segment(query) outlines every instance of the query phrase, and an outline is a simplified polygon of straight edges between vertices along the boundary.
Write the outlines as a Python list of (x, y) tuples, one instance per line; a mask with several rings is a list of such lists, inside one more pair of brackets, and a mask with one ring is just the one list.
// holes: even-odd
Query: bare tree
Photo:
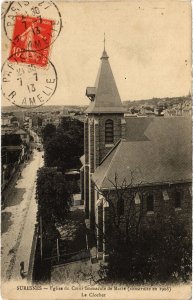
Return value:
[[(109, 215), (109, 223), (112, 227), (114, 229), (103, 234), (103, 238), (104, 242), (110, 242), (110, 231), (115, 236), (122, 240), (129, 241), (131, 235), (137, 235), (139, 232), (141, 221), (143, 214), (143, 209), (144, 195), (146, 191), (141, 182), (134, 184), (135, 170), (133, 171), (130, 170), (130, 182), (128, 183), (125, 177), (120, 184), (119, 179), (116, 172), (113, 181), (109, 179), (108, 180), (112, 187), (112, 188), (102, 191), (96, 187), (98, 194), (103, 197), (103, 205), (107, 205), (109, 207), (108, 211)], [(138, 196), (138, 200), (141, 202), (136, 203), (136, 196)], [(99, 228), (98, 223), (95, 227)], [(105, 221), (103, 219), (103, 224)]]
[(171, 211), (165, 212), (165, 217), (161, 214), (157, 213), (153, 226), (141, 226), (144, 224), (143, 219), (145, 216), (145, 201), (148, 194), (153, 192), (153, 188), (145, 186), (143, 182), (138, 182), (135, 179), (135, 171), (130, 171), (130, 182), (125, 179), (120, 182), (118, 175), (116, 173), (113, 180), (108, 179), (111, 184), (111, 188), (101, 191), (96, 186), (96, 190), (103, 200), (101, 206), (108, 206), (108, 219), (102, 219), (102, 224), (105, 228), (105, 232), (101, 230), (101, 223), (96, 225), (97, 231), (99, 235), (98, 238), (102, 240), (109, 257), (108, 264), (102, 266), (101, 271), (99, 274), (104, 280), (104, 273), (109, 280), (140, 282), (145, 282), (153, 280), (164, 281), (177, 278), (175, 274), (184, 281), (186, 281), (191, 271), (191, 239), (183, 224), (177, 219), (175, 215), (170, 215)]

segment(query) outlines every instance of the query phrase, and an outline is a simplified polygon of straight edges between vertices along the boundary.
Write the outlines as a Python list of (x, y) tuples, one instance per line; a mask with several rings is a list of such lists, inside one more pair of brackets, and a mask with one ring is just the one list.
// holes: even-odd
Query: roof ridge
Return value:
[(105, 156), (101, 161), (99, 164), (99, 167), (107, 157), (111, 154), (114, 149), (118, 146), (122, 139), (119, 139), (118, 141), (111, 149)]
[[(116, 149), (111, 161), (110, 162), (108, 167), (104, 175), (101, 185), (102, 187), (103, 181), (107, 178), (108, 179), (106, 176), (106, 175), (108, 172), (108, 171), (110, 168), (115, 158), (116, 154), (118, 150), (118, 146), (121, 142), (122, 141), (124, 140), (120, 139), (118, 143), (115, 145), (117, 146), (112, 149)], [(112, 154), (112, 151), (111, 152)]]
[[(104, 159), (104, 162), (98, 167), (93, 175), (93, 179), (99, 189), (112, 188), (117, 172), (117, 184), (120, 186), (125, 178), (129, 182), (131, 178), (130, 170), (127, 167), (137, 172), (134, 177), (133, 184), (139, 184), (141, 181), (143, 185), (170, 182), (185, 181), (190, 180), (192, 172), (191, 166), (192, 158), (192, 150), (191, 117), (183, 118), (174, 117), (166, 120), (154, 118), (154, 122), (149, 125), (148, 129), (145, 133), (149, 139), (137, 141), (132, 140), (120, 141), (112, 150), (108, 157)], [(143, 132), (147, 124), (142, 122), (138, 124), (141, 132)], [(133, 122), (131, 128), (136, 124)], [(172, 151), (176, 148), (177, 152)], [(151, 168), (152, 172), (148, 172)]]

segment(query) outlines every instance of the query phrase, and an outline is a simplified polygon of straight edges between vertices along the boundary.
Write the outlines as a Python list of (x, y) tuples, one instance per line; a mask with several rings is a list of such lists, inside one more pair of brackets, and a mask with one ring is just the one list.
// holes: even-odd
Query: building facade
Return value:
[[(107, 223), (111, 222), (109, 218), (110, 204), (114, 204), (116, 213), (121, 216), (122, 227), (124, 231), (124, 224), (128, 215), (128, 205), (132, 204), (133, 209), (141, 212), (141, 226), (152, 226), (158, 218), (173, 216), (184, 222), (187, 228), (191, 229), (191, 179), (192, 175), (191, 166), (191, 117), (132, 117), (126, 118), (125, 113), (109, 62), (109, 58), (104, 48), (101, 59), (101, 63), (95, 86), (86, 88), (86, 95), (90, 100), (90, 104), (85, 112), (84, 143), (84, 155), (81, 159), (83, 165), (81, 169), (81, 191), (85, 206), (85, 214), (89, 224), (89, 228), (96, 237), (98, 258), (104, 258), (108, 255), (104, 239), (100, 237), (107, 234)], [(124, 195), (120, 201), (118, 194), (125, 188)]]

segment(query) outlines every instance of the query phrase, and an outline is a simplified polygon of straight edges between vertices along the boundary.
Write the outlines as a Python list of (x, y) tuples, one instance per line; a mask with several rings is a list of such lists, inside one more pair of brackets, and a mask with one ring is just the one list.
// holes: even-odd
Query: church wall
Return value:
[(95, 144), (94, 149), (94, 169), (96, 169), (99, 165), (100, 161), (100, 157), (99, 153), (100, 149), (100, 144), (99, 127), (99, 118), (95, 116), (94, 121), (94, 146)]
[(118, 142), (122, 136), (124, 123), (122, 122), (123, 118), (123, 114), (102, 114), (98, 115), (89, 115), (85, 123), (85, 179), (84, 177), (85, 185), (85, 206), (86, 218), (90, 218), (90, 225), (94, 230), (95, 222), (95, 185), (91, 182), (91, 177), (95, 170), (98, 166), (100, 162), (109, 151), (111, 150), (112, 146), (110, 147), (105, 145), (105, 121), (108, 119), (112, 119), (114, 123), (114, 144)]
[[(143, 218), (142, 222), (142, 226), (146, 226), (146, 227), (154, 225), (157, 217), (160, 215), (166, 218), (170, 216), (175, 216), (178, 220), (184, 222), (185, 226), (188, 231), (191, 230), (191, 217), (192, 203), (192, 199), (189, 188), (192, 185), (188, 184), (179, 184), (177, 185), (171, 185), (169, 188), (164, 186), (160, 187), (153, 187), (153, 192), (155, 200), (154, 205), (154, 214), (149, 214), (148, 216), (147, 210), (146, 201), (144, 201)], [(181, 209), (175, 208), (175, 191), (177, 190), (182, 191), (181, 208)], [(162, 190), (167, 190), (168, 196), (169, 196), (169, 200), (164, 200), (163, 197)]]
[(88, 162), (89, 164), (88, 149), (88, 120), (86, 117), (84, 124), (84, 150), (85, 158), (84, 175), (84, 196), (85, 214), (86, 218), (90, 217), (89, 216), (89, 167)]
[(89, 117), (89, 130), (88, 134), (89, 140), (89, 213), (90, 227), (93, 231), (95, 227), (95, 186), (93, 182), (91, 180), (92, 173), (94, 172), (95, 168), (95, 145), (94, 141), (95, 135), (95, 130), (94, 126), (95, 126), (93, 117)]
[(103, 233), (103, 207), (104, 206), (100, 205), (97, 208), (97, 249), (99, 253), (102, 252), (103, 252), (103, 238), (104, 240)]
[(85, 186), (84, 181), (84, 174), (85, 170), (84, 172), (84, 166), (82, 166), (80, 170), (80, 185), (81, 199), (82, 204), (84, 201), (84, 192), (85, 194), (84, 190)]
[(105, 144), (105, 124), (106, 120), (110, 119), (113, 120), (114, 124), (114, 144), (115, 144), (119, 141), (122, 136), (122, 128), (121, 119), (123, 115), (124, 114), (101, 114), (98, 119), (99, 120), (98, 124), (98, 128), (99, 134), (98, 132), (99, 138), (99, 162), (107, 155), (110, 150), (111, 150), (112, 146), (110, 147), (106, 145)]
[[(139, 206), (143, 203), (141, 224), (142, 228), (152, 228), (156, 223), (159, 219), (164, 220), (164, 218), (174, 217), (178, 220), (184, 223), (185, 227), (187, 231), (191, 232), (192, 220), (192, 197), (190, 192), (191, 188), (191, 184), (183, 183), (185, 184), (179, 184), (167, 186), (155, 186), (147, 187), (143, 188), (143, 195), (144, 193), (143, 199), (139, 205), (135, 204), (133, 208), (139, 211)], [(146, 199), (148, 193), (153, 193), (154, 197), (154, 212), (147, 212), (147, 197)], [(182, 192), (181, 204), (181, 208), (175, 208), (175, 191), (177, 190)], [(125, 195), (125, 200), (124, 202), (125, 206), (124, 210), (125, 216), (129, 208), (129, 201), (127, 201), (127, 195)], [(110, 194), (110, 199), (116, 204), (116, 195), (114, 190)], [(166, 189), (170, 200), (165, 200), (164, 201), (162, 191)], [(121, 218), (121, 226), (122, 230), (125, 230), (125, 219), (124, 214)]]

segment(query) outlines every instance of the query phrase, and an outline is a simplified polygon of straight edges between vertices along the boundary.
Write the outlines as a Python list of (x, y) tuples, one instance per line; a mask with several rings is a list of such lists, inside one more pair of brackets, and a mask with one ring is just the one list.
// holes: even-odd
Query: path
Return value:
[(36, 223), (36, 217), (37, 207), (35, 197), (36, 176), (38, 168), (43, 165), (42, 152), (34, 151), (33, 158), (26, 166), (22, 172), (22, 176), (17, 182), (6, 202), (7, 204), (6, 208), (2, 212), (2, 222), (1, 229), (2, 227), (1, 249), (2, 253), (1, 260), (1, 272), (2, 280), (10, 280), (21, 279), (20, 274), (20, 262), (24, 261), (25, 270), (29, 269), (28, 268), (35, 223)]

